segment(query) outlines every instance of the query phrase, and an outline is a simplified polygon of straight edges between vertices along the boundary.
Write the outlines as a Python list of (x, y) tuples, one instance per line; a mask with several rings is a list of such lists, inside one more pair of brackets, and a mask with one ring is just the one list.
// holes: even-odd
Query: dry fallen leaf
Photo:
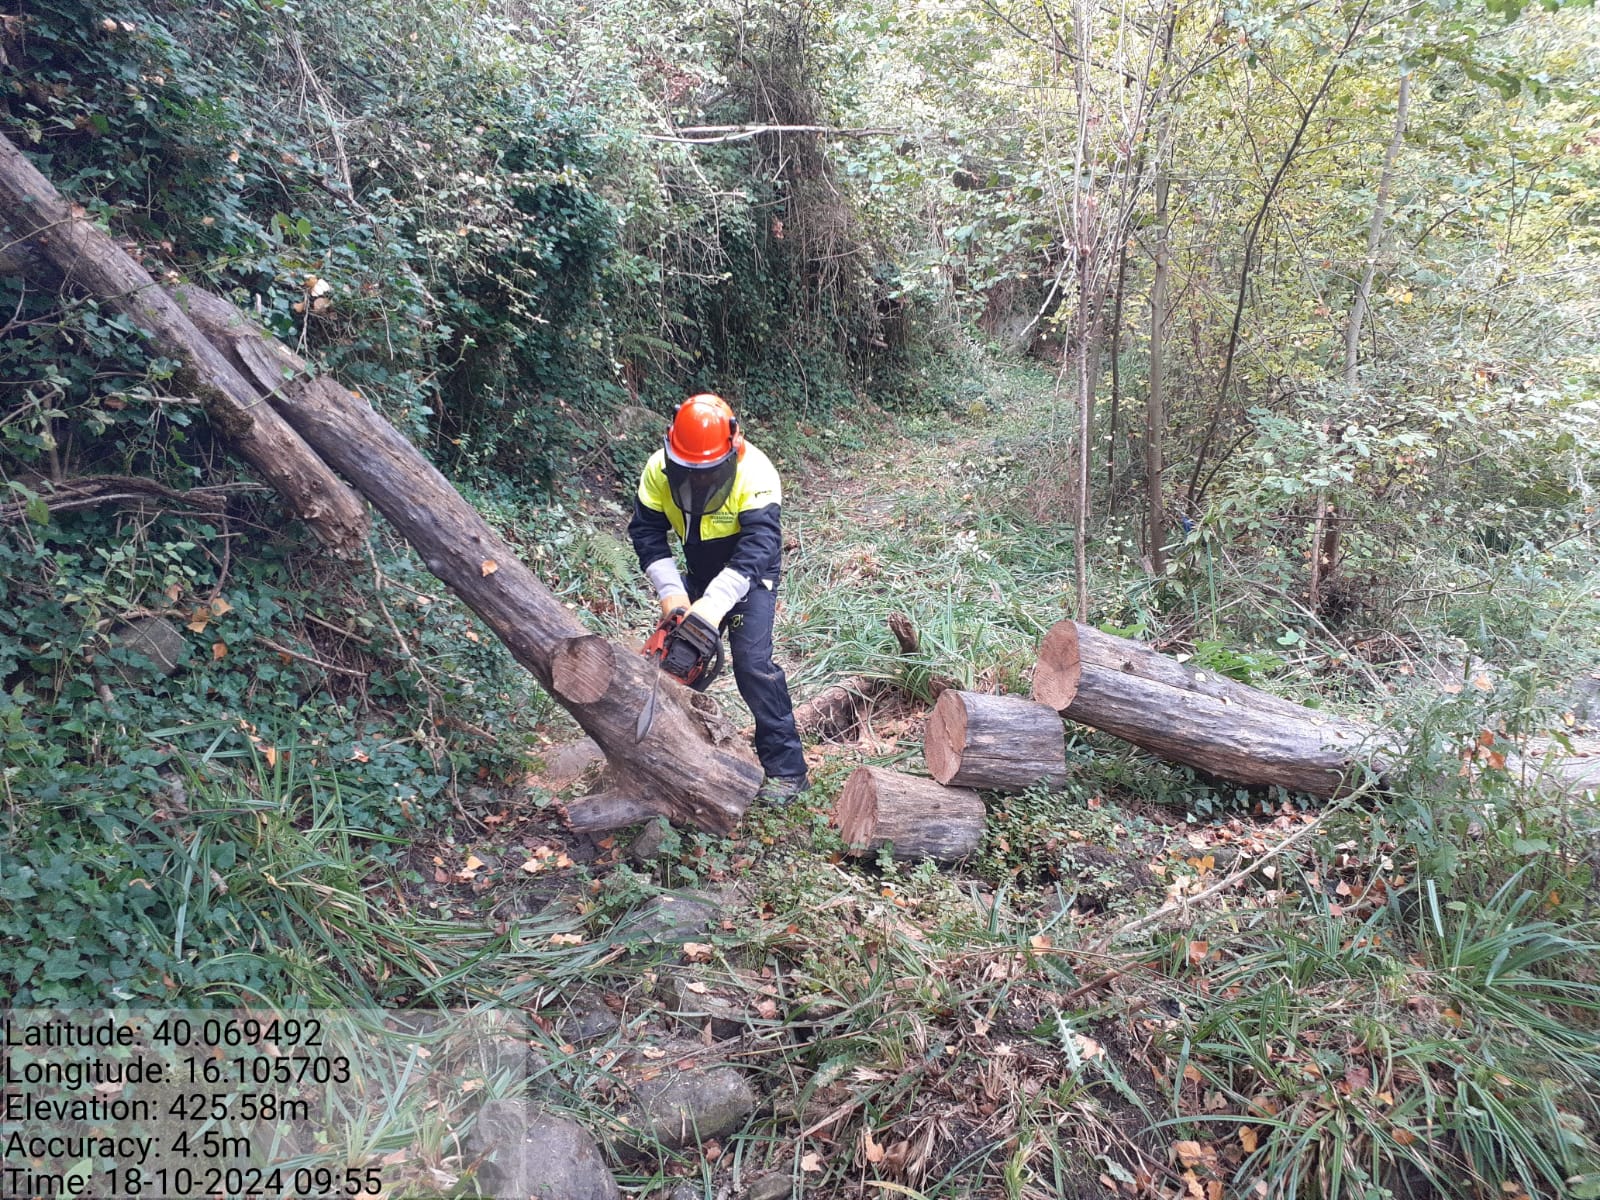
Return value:
[(874, 1140), (871, 1129), (863, 1128), (862, 1133), (862, 1146), (864, 1156), (869, 1164), (875, 1165), (882, 1162), (885, 1155), (885, 1149)]
[(771, 1020), (776, 1018), (778, 1011), (776, 1003), (770, 999), (764, 999), (756, 1004), (756, 1011), (758, 1015), (765, 1019)]
[(491, 559), (485, 559), (481, 565), (481, 574), (486, 577), (495, 573), (498, 569), (498, 565), (496, 561)]
[(644, 1058), (653, 1060), (665, 1057), (665, 1050), (652, 1045), (646, 1045), (641, 1047), (641, 1053)]
[(577, 945), (581, 944), (583, 940), (583, 936), (579, 934), (564, 934), (559, 933), (551, 935), (549, 940), (551, 944), (558, 945)]
[(682, 948), (685, 961), (692, 963), (705, 963), (710, 962), (713, 950), (713, 945), (693, 942), (685, 942)]
[(812, 1173), (816, 1173), (822, 1171), (821, 1161), (819, 1155), (813, 1151), (804, 1155), (801, 1160), (800, 1167), (803, 1172)]
[(695, 994), (706, 994), (708, 991), (708, 985), (703, 982), (697, 981), (692, 981), (685, 984), (685, 990)]
[(1259, 1141), (1257, 1132), (1253, 1126), (1246, 1125), (1239, 1128), (1238, 1137), (1241, 1145), (1247, 1153), (1254, 1153), (1258, 1147)]
[(1207, 1156), (1206, 1152), (1197, 1141), (1187, 1140), (1181, 1140), (1173, 1143), (1172, 1148), (1184, 1167), (1191, 1168), (1203, 1162)]

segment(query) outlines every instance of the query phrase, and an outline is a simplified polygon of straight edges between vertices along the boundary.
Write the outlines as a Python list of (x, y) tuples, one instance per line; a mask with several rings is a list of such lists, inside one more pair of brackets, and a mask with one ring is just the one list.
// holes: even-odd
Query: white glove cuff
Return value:
[(687, 589), (680, 573), (673, 559), (667, 556), (645, 566), (645, 574), (656, 591), (658, 600), (665, 600), (668, 596), (678, 594), (687, 598)]
[(713, 612), (717, 618), (712, 624), (718, 624), (731, 608), (744, 598), (751, 586), (751, 579), (730, 568), (724, 568), (709, 584), (697, 605), (702, 614), (709, 617)]

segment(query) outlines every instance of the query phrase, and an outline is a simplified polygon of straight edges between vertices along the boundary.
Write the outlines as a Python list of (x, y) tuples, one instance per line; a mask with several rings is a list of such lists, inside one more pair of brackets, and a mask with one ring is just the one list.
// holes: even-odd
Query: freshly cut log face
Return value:
[(1053, 626), (1042, 643), (1034, 681), (1034, 698), (1059, 710), (1067, 718), (1118, 736), (1158, 755), (1228, 781), (1253, 786), (1275, 785), (1323, 797), (1339, 794), (1360, 783), (1368, 765), (1381, 776), (1387, 767), (1385, 755), (1391, 749), (1375, 729), (1342, 717), (1310, 709), (1206, 671), (1191, 668), (1138, 643), (1068, 620)]
[(1065, 732), (1057, 711), (1044, 704), (1017, 697), (949, 690), (942, 692), (925, 727), (924, 754), (931, 776), (941, 784), (1019, 792), (1040, 782), (1057, 787), (1066, 781)]
[(942, 862), (955, 861), (974, 853), (981, 842), (985, 810), (979, 794), (966, 788), (947, 788), (931, 780), (864, 765), (847, 779), (832, 816), (852, 854), (875, 853), (888, 843), (895, 859), (914, 861), (929, 858)]

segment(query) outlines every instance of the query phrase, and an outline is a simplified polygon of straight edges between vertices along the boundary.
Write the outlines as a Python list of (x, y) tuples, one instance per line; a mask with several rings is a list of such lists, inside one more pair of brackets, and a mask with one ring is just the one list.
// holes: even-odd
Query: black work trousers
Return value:
[[(738, 691), (755, 719), (755, 751), (767, 776), (789, 778), (806, 776), (807, 771), (784, 670), (774, 662), (772, 640), (777, 592), (755, 580), (746, 596), (729, 611), (722, 624), (731, 652), (733, 673)], [(707, 584), (691, 576), (685, 581), (692, 599), (698, 599)]]

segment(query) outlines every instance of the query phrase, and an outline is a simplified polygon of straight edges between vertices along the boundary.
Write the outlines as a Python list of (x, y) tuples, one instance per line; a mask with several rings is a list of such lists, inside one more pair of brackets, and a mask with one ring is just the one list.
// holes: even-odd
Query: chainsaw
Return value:
[(641, 654), (658, 668), (653, 680), (650, 696), (636, 723), (636, 741), (642, 741), (653, 724), (661, 674), (665, 673), (696, 691), (704, 691), (722, 672), (724, 661), (720, 632), (686, 608), (681, 607), (663, 616), (641, 650)]

